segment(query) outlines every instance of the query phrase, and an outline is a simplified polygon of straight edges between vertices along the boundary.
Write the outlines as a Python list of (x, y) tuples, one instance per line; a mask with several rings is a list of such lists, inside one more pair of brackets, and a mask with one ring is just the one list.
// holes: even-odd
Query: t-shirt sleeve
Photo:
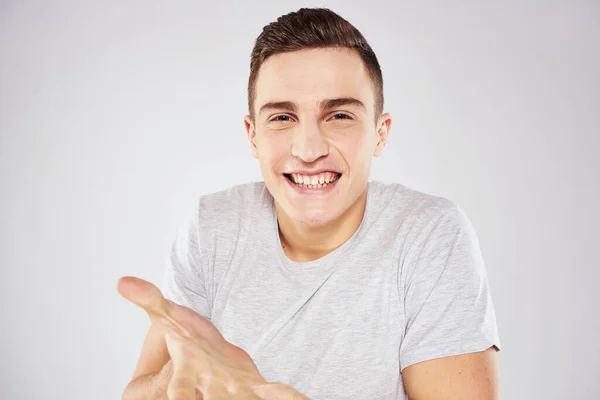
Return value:
[(415, 363), (427, 360), (482, 351), (495, 345), (498, 351), (500, 347), (495, 315), (485, 268), (476, 234), (468, 218), (458, 206), (452, 205), (429, 223), (417, 235), (401, 269), (400, 290), (404, 301), (405, 319), (405, 329), (400, 351), (401, 369)]
[(161, 288), (164, 297), (178, 304), (189, 308), (210, 319), (210, 311), (203, 272), (206, 268), (206, 250), (204, 245), (200, 243), (199, 220), (199, 207), (196, 207), (187, 220), (179, 229), (172, 243), (170, 254), (167, 260), (164, 276)]

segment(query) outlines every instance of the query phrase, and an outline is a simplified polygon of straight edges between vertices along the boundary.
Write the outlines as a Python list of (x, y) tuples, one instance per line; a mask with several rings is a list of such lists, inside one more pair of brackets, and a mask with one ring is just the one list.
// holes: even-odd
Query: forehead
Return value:
[(261, 66), (256, 83), (256, 92), (255, 106), (257, 110), (264, 102), (279, 101), (289, 101), (302, 104), (315, 104), (324, 99), (329, 99), (345, 97), (353, 97), (359, 99), (366, 105), (373, 104), (374, 94), (370, 78), (362, 60), (356, 51), (349, 49), (324, 48), (326, 49), (306, 49), (292, 52), (276, 54), (268, 58)]

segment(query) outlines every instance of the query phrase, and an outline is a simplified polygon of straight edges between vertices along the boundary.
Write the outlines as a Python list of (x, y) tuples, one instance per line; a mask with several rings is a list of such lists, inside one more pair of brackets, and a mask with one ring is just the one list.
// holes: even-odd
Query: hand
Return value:
[(226, 341), (218, 330), (211, 322), (194, 311), (165, 299), (158, 288), (149, 282), (133, 277), (124, 277), (119, 280), (117, 288), (122, 296), (145, 310), (148, 314), (152, 323), (164, 333), (167, 346), (173, 365), (173, 371), (168, 388), (168, 399), (173, 400), (196, 400), (197, 389), (203, 394), (205, 400), (234, 398), (247, 399), (261, 399), (254, 390), (263, 391), (267, 383), (263, 378), (249, 355), (242, 349)]
[[(149, 389), (149, 393), (160, 393), (159, 398), (164, 400), (166, 395), (166, 391), (171, 380), (173, 373), (173, 364), (172, 359), (169, 359), (162, 368), (156, 376), (154, 384), (157, 385), (158, 391), (155, 389)], [(196, 388), (196, 400), (204, 400), (202, 393)]]

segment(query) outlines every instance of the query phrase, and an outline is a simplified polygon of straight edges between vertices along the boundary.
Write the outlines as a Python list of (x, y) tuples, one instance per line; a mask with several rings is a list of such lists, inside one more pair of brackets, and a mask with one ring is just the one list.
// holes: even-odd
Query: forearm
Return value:
[(169, 382), (165, 375), (164, 369), (155, 373), (140, 376), (131, 381), (123, 393), (122, 400), (168, 400), (167, 391), (167, 387)]

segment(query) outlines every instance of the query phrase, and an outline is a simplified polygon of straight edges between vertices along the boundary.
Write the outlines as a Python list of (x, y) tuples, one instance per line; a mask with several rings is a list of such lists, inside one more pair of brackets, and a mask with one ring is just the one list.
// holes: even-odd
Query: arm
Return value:
[(410, 400), (433, 400), (437, 399), (454, 400), (499, 400), (499, 388), (498, 367), (496, 357), (496, 351), (493, 347), (484, 351), (462, 355), (446, 357), (417, 363), (407, 367), (402, 372), (406, 394)]
[(139, 376), (131, 381), (123, 394), (122, 400), (136, 400), (140, 399), (157, 400), (168, 400), (167, 393), (167, 387), (169, 383), (169, 373), (172, 372), (171, 364), (169, 361), (162, 370), (157, 372)]
[(135, 371), (132, 380), (125, 389), (122, 399), (127, 400), (149, 399), (150, 400), (167, 400), (167, 389), (172, 373), (172, 366), (163, 335), (153, 324), (147, 333)]
[(499, 345), (495, 316), (484, 264), (476, 234), (464, 212), (456, 207), (450, 207), (435, 218), (431, 218), (425, 227), (420, 230), (418, 239), (403, 267), (399, 290), (403, 294), (406, 323), (400, 354), (403, 383), (406, 392), (410, 400), (455, 399), (498, 400), (498, 369), (496, 355)]
[[(147, 312), (152, 322), (152, 327), (144, 344), (140, 361), (132, 382), (123, 397), (125, 399), (164, 399), (164, 385), (169, 398), (179, 398), (188, 400), (201, 399), (203, 394), (206, 398), (243, 398), (261, 400), (306, 400), (307, 398), (287, 385), (267, 382), (261, 375), (250, 356), (241, 348), (227, 342), (214, 325), (206, 318), (191, 309), (164, 298), (159, 289), (151, 283), (135, 277), (122, 277), (116, 287), (121, 295)], [(155, 373), (156, 366), (164, 362), (160, 354), (171, 358), (159, 372)], [(163, 397), (159, 397), (161, 388)]]
[[(208, 315), (209, 308), (205, 293), (204, 282), (201, 272), (205, 262), (199, 239), (199, 203), (178, 230), (169, 255), (162, 284), (165, 296), (181, 304), (198, 311), (203, 315)], [(154, 400), (167, 400), (167, 387), (171, 378), (173, 369), (163, 333), (153, 324), (149, 330), (143, 345), (137, 366), (132, 378), (123, 395), (123, 400), (149, 399)]]
[[(122, 398), (124, 400), (168, 400), (167, 389), (173, 374), (173, 367), (163, 335), (158, 328), (152, 325), (146, 337), (138, 363), (132, 380), (126, 388)], [(305, 400), (309, 399), (291, 387), (281, 383), (274, 383), (268, 382), (261, 385), (253, 390), (262, 400)], [(198, 399), (202, 399), (201, 394), (197, 393)]]

